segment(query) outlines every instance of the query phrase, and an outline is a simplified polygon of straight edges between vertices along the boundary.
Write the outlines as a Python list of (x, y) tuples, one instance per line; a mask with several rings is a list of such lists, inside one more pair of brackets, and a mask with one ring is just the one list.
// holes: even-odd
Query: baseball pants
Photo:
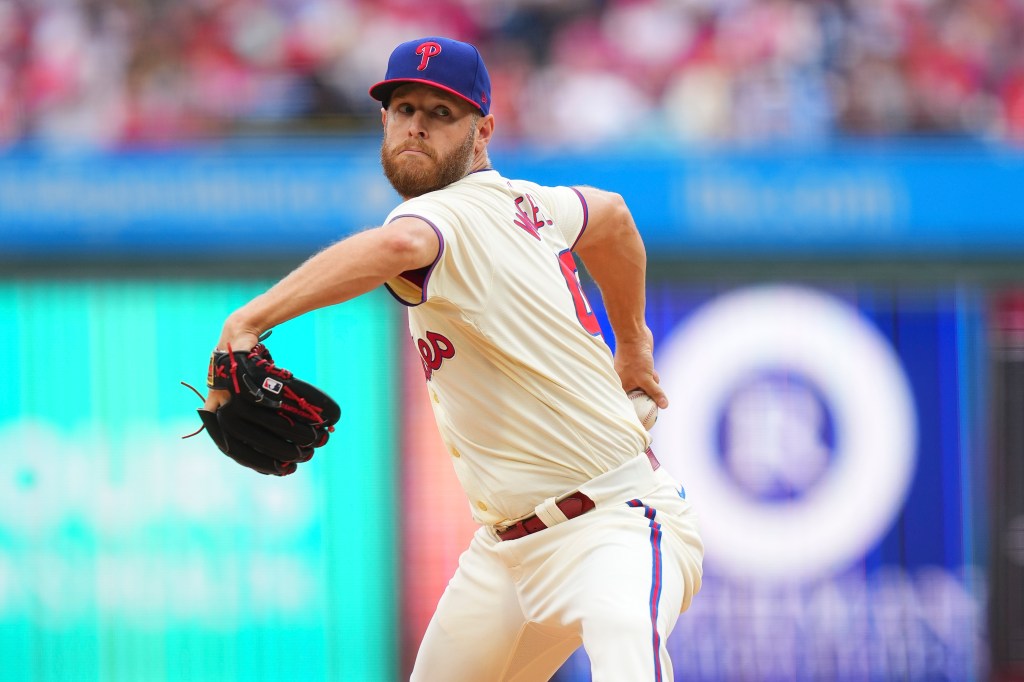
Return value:
[(598, 504), (592, 511), (518, 539), (501, 542), (490, 527), (480, 528), (459, 560), (459, 566), (441, 598), (418, 653), (411, 679), (416, 682), (547, 681), (581, 643), (591, 660), (593, 682), (650, 681), (668, 682), (674, 678), (665, 643), (680, 613), (686, 609), (701, 585), (703, 547), (697, 532), (696, 515), (679, 486), (664, 469), (653, 471), (643, 455), (579, 488)]

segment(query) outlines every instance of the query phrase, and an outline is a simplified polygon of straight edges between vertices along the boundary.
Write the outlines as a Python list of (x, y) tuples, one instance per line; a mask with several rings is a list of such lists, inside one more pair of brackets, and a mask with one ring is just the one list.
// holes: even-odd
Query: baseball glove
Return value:
[(320, 389), (294, 377), (292, 373), (275, 365), (264, 343), (258, 343), (251, 351), (214, 351), (211, 356), (207, 380), (208, 388), (229, 391), (232, 398), (214, 412), (201, 408), (197, 410), (203, 425), (189, 438), (205, 429), (220, 450), (240, 464), (264, 474), (285, 476), (295, 472), (298, 464), (310, 460), (315, 449), (324, 445), (340, 417), (340, 407)]

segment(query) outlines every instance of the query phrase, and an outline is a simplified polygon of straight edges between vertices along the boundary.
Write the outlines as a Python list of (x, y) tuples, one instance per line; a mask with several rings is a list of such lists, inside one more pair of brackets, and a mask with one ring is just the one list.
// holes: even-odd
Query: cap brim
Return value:
[(467, 102), (482, 113), (482, 108), (478, 103), (458, 92), (441, 84), (425, 79), (412, 79), (405, 78), (399, 79), (384, 80), (374, 85), (368, 90), (371, 97), (383, 103), (389, 101), (393, 91), (403, 84), (416, 83), (430, 86), (448, 93), (457, 97)]

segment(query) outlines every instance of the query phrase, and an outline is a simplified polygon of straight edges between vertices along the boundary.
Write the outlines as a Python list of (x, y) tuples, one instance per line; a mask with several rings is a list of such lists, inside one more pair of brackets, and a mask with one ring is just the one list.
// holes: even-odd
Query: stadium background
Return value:
[[(436, 435), (400, 307), (382, 292), (281, 326), (272, 339), (274, 354), (339, 397), (344, 422), (329, 446), (296, 476), (278, 481), (246, 473), (191, 433), (198, 399), (178, 381), (200, 384), (222, 317), (323, 245), (382, 219), (396, 199), (377, 169), (377, 108), (365, 94), (397, 41), (438, 32), (478, 42), (492, 71), (498, 131), (492, 160), (503, 173), (550, 183), (587, 183), (618, 190), (628, 199), (650, 250), (649, 320), (658, 340), (658, 362), (674, 403), (655, 429), (655, 447), (702, 507), (709, 549), (704, 590), (670, 639), (680, 680), (1019, 679), (1024, 675), (1024, 439), (1022, 435), (1024, 266), (1024, 8), (1011, 1), (880, 0), (869, 3), (781, 0), (365, 1), (350, 0), (0, 1), (0, 7), (0, 348), (5, 359), (0, 441), (8, 462), (0, 479), (0, 665), (4, 680), (393, 680), (406, 674), (424, 625), (470, 531), (468, 513)], [(585, 652), (577, 652), (555, 679), (588, 680)]]

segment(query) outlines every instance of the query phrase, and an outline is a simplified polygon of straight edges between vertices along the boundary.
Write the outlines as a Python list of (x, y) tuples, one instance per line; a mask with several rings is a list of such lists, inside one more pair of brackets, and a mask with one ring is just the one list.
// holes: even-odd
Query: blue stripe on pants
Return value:
[(662, 585), (662, 558), (661, 545), (662, 531), (661, 524), (655, 520), (656, 510), (646, 505), (637, 498), (626, 503), (631, 507), (637, 508), (642, 507), (651, 529), (652, 565), (652, 580), (649, 607), (652, 629), (652, 635), (653, 657), (656, 682), (662, 682), (663, 678), (660, 660), (660, 636), (657, 625), (659, 607)]

